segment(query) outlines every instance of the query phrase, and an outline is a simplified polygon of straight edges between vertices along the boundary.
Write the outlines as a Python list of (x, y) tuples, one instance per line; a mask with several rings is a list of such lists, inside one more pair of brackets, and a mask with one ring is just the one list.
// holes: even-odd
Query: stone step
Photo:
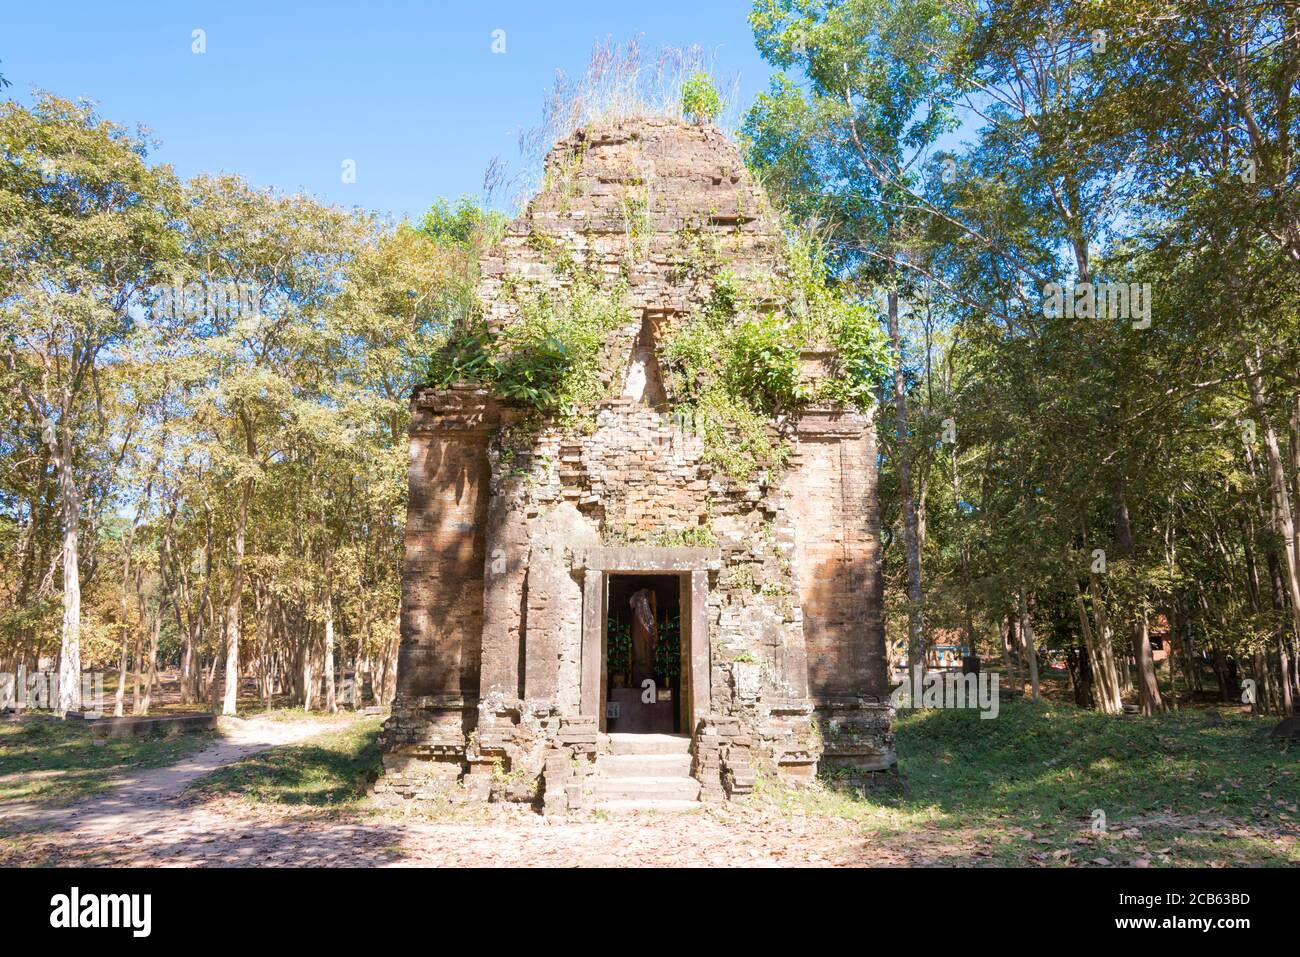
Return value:
[(157, 733), (170, 736), (186, 732), (200, 732), (217, 730), (217, 716), (210, 712), (144, 716), (102, 717), (90, 723), (92, 739), (142, 737)]
[(603, 778), (652, 777), (653, 778), (690, 777), (692, 759), (689, 754), (603, 754), (598, 757), (596, 763), (596, 774)]
[(593, 805), (593, 810), (615, 813), (630, 813), (634, 812), (651, 813), (677, 813), (699, 811), (706, 806), (696, 800), (608, 800)]
[(613, 755), (648, 755), (689, 754), (691, 739), (685, 735), (624, 733), (611, 733), (609, 737)]
[(593, 783), (593, 794), (597, 801), (656, 801), (667, 800), (690, 801), (698, 800), (701, 784), (693, 778), (671, 777), (627, 777), (606, 779), (597, 778)]

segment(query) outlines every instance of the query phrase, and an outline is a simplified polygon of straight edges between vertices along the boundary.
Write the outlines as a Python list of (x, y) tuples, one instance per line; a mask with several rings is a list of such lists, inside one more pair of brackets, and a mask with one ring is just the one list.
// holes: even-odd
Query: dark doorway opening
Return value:
[(671, 574), (631, 574), (611, 573), (608, 578), (607, 615), (604, 652), (605, 668), (606, 731), (617, 733), (680, 733), (685, 723), (681, 714), (686, 705), (683, 687), (681, 575)]

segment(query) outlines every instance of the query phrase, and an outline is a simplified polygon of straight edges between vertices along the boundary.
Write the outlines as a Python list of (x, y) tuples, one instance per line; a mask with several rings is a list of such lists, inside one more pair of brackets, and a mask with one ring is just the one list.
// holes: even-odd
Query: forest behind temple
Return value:
[[(749, 18), (760, 54), (780, 72), (754, 103), (734, 103), (698, 49), (648, 56), (635, 45), (599, 44), (584, 77), (558, 82), (528, 143), (535, 162), (556, 138), (608, 115), (667, 114), (698, 123), (733, 122), (747, 163), (780, 208), (792, 247), (809, 250), (835, 298), (875, 315), (884, 372), (870, 379), (878, 439), (888, 633), (897, 667), (977, 656), (1028, 698), (1053, 687), (1084, 709), (1154, 713), (1203, 701), (1246, 703), (1257, 713), (1292, 714), (1300, 691), (1300, 540), (1300, 197), (1300, 9), (1285, 2), (849, 2), (827, 6), (756, 0)], [(389, 702), (394, 694), (406, 491), (408, 402), (454, 337), (479, 330), (478, 263), (519, 209), (510, 194), (537, 180), (541, 168), (487, 171), (483, 196), (442, 200), (415, 222), (331, 206), (309, 196), (257, 189), (235, 174), (177, 178), (130, 116), (102, 117), (92, 105), (47, 95), (0, 103), (0, 672), (58, 671), (57, 712), (79, 709), (83, 673), (105, 674), (116, 713), (149, 713), (162, 671), (178, 674), (181, 703), (234, 713), (241, 679), (254, 682), (259, 700), (321, 709)], [(774, 381), (788, 372), (789, 350), (769, 349), (752, 371)], [(563, 375), (564, 352), (541, 376)]]

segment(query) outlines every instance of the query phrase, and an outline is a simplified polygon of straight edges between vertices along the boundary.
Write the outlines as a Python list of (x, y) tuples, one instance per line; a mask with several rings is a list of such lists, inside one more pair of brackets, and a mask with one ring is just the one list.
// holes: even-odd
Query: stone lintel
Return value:
[(824, 694), (811, 696), (811, 701), (815, 709), (819, 711), (851, 710), (856, 711), (874, 711), (889, 712), (893, 710), (887, 699), (883, 701), (875, 695), (828, 695)]
[(586, 549), (578, 558), (582, 566), (587, 569), (623, 573), (683, 572), (720, 568), (721, 552), (718, 547), (614, 546), (594, 546)]
[(455, 694), (431, 694), (405, 698), (404, 706), (420, 710), (434, 712), (441, 711), (451, 711), (460, 712), (477, 707), (477, 700), (474, 696)]
[(453, 431), (486, 434), (495, 430), (512, 417), (498, 399), (487, 389), (473, 384), (459, 383), (446, 388), (427, 386), (416, 387), (412, 395), (409, 434), (416, 435)]
[(849, 409), (839, 404), (812, 406), (805, 409), (799, 417), (796, 426), (800, 440), (809, 441), (847, 440), (861, 437), (871, 424), (871, 418), (868, 414)]

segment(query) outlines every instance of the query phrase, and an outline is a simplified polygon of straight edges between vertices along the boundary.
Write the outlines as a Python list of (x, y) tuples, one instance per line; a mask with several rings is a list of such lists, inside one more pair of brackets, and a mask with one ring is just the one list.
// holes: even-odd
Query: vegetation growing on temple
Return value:
[(582, 413), (588, 413), (606, 391), (599, 377), (609, 335), (630, 320), (619, 286), (610, 291), (599, 288), (588, 278), (579, 274), (566, 295), (522, 284), (513, 290), (520, 320), (493, 334), (480, 319), (453, 333), (445, 346), (430, 358), (427, 378), (428, 384), (444, 386), (459, 382), (485, 385), (503, 398), (542, 413), (558, 413), (570, 420)]
[[(812, 403), (829, 401), (868, 411), (874, 406), (881, 380), (890, 367), (875, 308), (835, 287), (813, 235), (788, 229), (782, 274), (743, 284), (721, 263), (708, 262), (697, 271), (713, 276), (709, 298), (664, 345), (662, 352), (670, 393), (705, 440), (708, 458), (730, 476), (744, 479), (762, 465), (778, 465), (784, 460), (784, 445), (769, 424), (775, 417), (793, 413)], [(809, 381), (803, 367), (804, 354), (824, 352), (829, 356), (829, 374)]]

